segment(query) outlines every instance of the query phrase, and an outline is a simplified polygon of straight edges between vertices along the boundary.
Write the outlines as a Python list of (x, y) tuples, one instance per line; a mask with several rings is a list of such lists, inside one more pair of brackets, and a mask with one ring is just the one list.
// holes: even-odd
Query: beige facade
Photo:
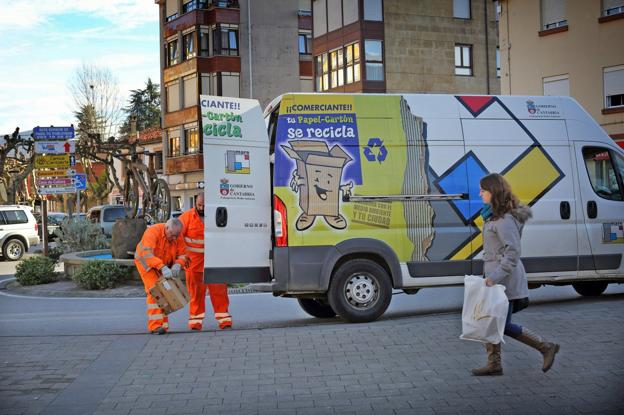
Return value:
[[(470, 8), (470, 19), (454, 17), (454, 0), (420, 1), (398, 0), (384, 0), (384, 19), (387, 87), (387, 92), (460, 93), (477, 94), (500, 94), (500, 81), (496, 73), (496, 51), (498, 40), (495, 4), (490, 0), (474, 0), (466, 2)], [(455, 75), (455, 44), (470, 45), (472, 49), (472, 76)]]
[[(560, 0), (556, 1), (524, 0), (502, 0), (500, 4), (501, 93), (506, 94), (533, 95), (568, 94), (577, 100), (615, 140), (624, 140), (624, 105), (612, 105), (620, 102), (608, 100), (606, 95), (615, 93), (606, 90), (619, 87), (610, 80), (608, 73), (615, 71), (624, 77), (624, 1), (610, 0)], [(617, 72), (619, 66), (622, 71)]]
[(315, 63), (315, 89), (320, 92), (423, 93), (500, 94), (500, 81), (497, 75), (497, 62), (498, 28), (495, 3), (489, 0), (313, 0), (313, 51)]

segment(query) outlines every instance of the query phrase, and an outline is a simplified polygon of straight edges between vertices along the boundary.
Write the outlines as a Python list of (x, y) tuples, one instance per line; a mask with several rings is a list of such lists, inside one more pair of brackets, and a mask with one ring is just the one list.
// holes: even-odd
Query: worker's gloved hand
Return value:
[(165, 279), (169, 279), (173, 278), (173, 274), (171, 269), (169, 267), (165, 266), (160, 270), (162, 274), (162, 275)]
[(179, 278), (180, 270), (181, 272), (182, 267), (179, 263), (175, 263), (172, 267), (171, 270), (174, 278)]

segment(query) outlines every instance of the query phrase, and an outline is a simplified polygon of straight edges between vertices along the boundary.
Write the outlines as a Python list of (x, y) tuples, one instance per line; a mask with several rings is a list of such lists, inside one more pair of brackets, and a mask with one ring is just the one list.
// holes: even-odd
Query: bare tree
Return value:
[(16, 203), (19, 195), (21, 193), (22, 198), (27, 198), (27, 193), (26, 178), (30, 175), (34, 167), (34, 150), (33, 139), (30, 137), (23, 138), (19, 133), (20, 128), (16, 128), (12, 135), (5, 135), (2, 143), (0, 143), (0, 202), (5, 203), (12, 204)]
[(93, 65), (83, 64), (81, 67), (77, 68), (69, 82), (68, 87), (74, 101), (74, 112), (76, 113), (84, 111), (84, 109), (90, 107), (95, 114), (94, 116), (97, 122), (91, 125), (93, 131), (85, 131), (81, 133), (99, 135), (102, 139), (116, 135), (118, 127), (123, 119), (122, 102), (119, 93), (119, 88), (117, 79), (115, 78), (110, 69)]

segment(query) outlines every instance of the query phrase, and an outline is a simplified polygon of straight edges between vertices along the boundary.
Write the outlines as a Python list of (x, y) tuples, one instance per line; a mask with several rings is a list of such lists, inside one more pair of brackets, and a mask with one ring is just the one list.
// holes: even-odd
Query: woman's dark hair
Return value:
[(493, 218), (496, 219), (503, 217), (507, 213), (519, 206), (519, 201), (516, 195), (514, 195), (509, 184), (502, 175), (495, 173), (491, 173), (480, 180), (480, 188), (491, 193), (491, 202), (493, 214)]

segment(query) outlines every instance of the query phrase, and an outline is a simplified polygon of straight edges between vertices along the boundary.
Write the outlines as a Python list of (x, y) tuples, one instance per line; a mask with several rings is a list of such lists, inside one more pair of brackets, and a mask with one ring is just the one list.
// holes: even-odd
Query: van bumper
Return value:
[(276, 247), (273, 251), (273, 274), (274, 278), (273, 287), (273, 291), (275, 295), (290, 294), (324, 293), (328, 290), (329, 276), (324, 269), (324, 266), (330, 258), (341, 255), (335, 246), (310, 246), (308, 247)]

